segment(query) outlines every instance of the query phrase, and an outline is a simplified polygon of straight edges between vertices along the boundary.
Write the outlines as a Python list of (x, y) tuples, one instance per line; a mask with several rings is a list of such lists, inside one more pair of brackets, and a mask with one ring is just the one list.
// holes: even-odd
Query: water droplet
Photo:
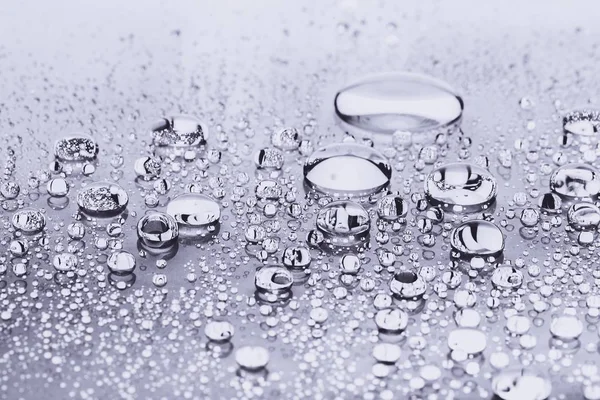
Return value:
[(411, 271), (402, 271), (395, 274), (393, 278), (390, 282), (390, 289), (393, 294), (402, 299), (410, 299), (422, 296), (427, 291), (427, 284), (421, 276)]
[(20, 191), (20, 187), (16, 182), (12, 181), (5, 181), (0, 184), (0, 194), (6, 199), (13, 199), (17, 197), (19, 195)]
[(107, 260), (107, 265), (111, 273), (118, 275), (124, 275), (129, 274), (133, 272), (136, 266), (136, 261), (134, 256), (130, 253), (126, 251), (119, 251), (111, 254)]
[(47, 184), (47, 191), (50, 196), (55, 197), (63, 197), (68, 195), (69, 191), (69, 186), (65, 179), (61, 178), (55, 178), (50, 180)]
[(385, 188), (389, 185), (392, 172), (391, 167), (387, 160), (382, 154), (370, 147), (352, 143), (341, 143), (327, 146), (317, 150), (306, 160), (304, 167), (304, 178), (310, 188), (332, 195), (348, 197), (359, 196), (367, 196), (378, 192)]
[(285, 268), (274, 266), (264, 267), (257, 271), (255, 275), (255, 285), (257, 290), (264, 293), (275, 294), (279, 294), (287, 292), (291, 289), (293, 282), (293, 275)]
[(235, 355), (235, 359), (238, 365), (243, 368), (249, 370), (253, 371), (261, 369), (267, 366), (270, 358), (269, 352), (266, 348), (259, 346), (244, 346), (237, 350)]
[(479, 330), (470, 328), (457, 328), (450, 332), (447, 339), (449, 348), (453, 351), (459, 351), (468, 354), (478, 354), (484, 351), (487, 345), (487, 338), (485, 333)]
[(284, 163), (284, 158), (283, 154), (280, 150), (268, 148), (264, 148), (256, 152), (254, 160), (257, 167), (263, 169), (276, 169), (278, 170), (282, 168)]
[(312, 258), (309, 249), (305, 247), (295, 247), (289, 247), (285, 249), (283, 254), (282, 261), (283, 265), (287, 268), (296, 269), (302, 269), (306, 268), (310, 265)]
[(402, 310), (395, 308), (389, 308), (378, 311), (375, 316), (375, 322), (379, 330), (386, 333), (399, 333), (403, 332), (406, 328), (408, 324), (408, 314)]
[(211, 321), (207, 323), (204, 332), (208, 339), (216, 342), (220, 342), (229, 341), (233, 337), (234, 333), (234, 326), (230, 322), (226, 321)]
[(11, 220), (12, 224), (15, 228), (24, 232), (28, 234), (34, 234), (39, 232), (43, 230), (46, 224), (46, 219), (43, 213), (39, 210), (34, 209), (30, 208), (19, 210), (14, 213)]
[(288, 151), (295, 150), (299, 148), (301, 143), (301, 136), (296, 128), (284, 128), (274, 132), (271, 137), (271, 141), (272, 145), (280, 149)]
[(521, 286), (523, 282), (523, 274), (518, 270), (510, 266), (501, 266), (496, 268), (492, 274), (492, 283), (497, 287), (505, 289), (513, 289), (517, 288)]
[(316, 221), (317, 228), (324, 234), (326, 239), (336, 245), (352, 245), (362, 241), (369, 232), (370, 224), (370, 219), (368, 213), (360, 204), (350, 201), (336, 201), (328, 204), (321, 209), (318, 213)]
[(151, 180), (158, 178), (161, 173), (161, 169), (162, 160), (157, 157), (152, 157), (146, 156), (140, 158), (135, 161), (134, 167), (134, 171), (139, 178), (146, 181)]
[(86, 135), (77, 135), (60, 139), (55, 144), (54, 149), (54, 153), (57, 158), (64, 161), (81, 161), (92, 160), (96, 158), (99, 149), (97, 144), (94, 139)]
[(583, 330), (583, 324), (577, 317), (570, 315), (564, 315), (553, 319), (550, 325), (550, 331), (552, 335), (560, 339), (565, 340), (573, 340), (578, 338), (582, 334)]
[(552, 387), (550, 380), (544, 378), (524, 370), (519, 370), (515, 371), (503, 371), (492, 379), (492, 389), (495, 395), (504, 400), (545, 400), (551, 395)]
[(96, 182), (80, 190), (77, 196), (77, 203), (81, 210), (87, 214), (102, 217), (115, 215), (120, 213), (126, 208), (129, 199), (125, 190), (115, 183), (103, 182)]
[(596, 205), (589, 203), (575, 203), (569, 209), (567, 215), (569, 225), (574, 229), (579, 231), (590, 230), (595, 230), (600, 223), (600, 209)]
[(173, 217), (179, 225), (180, 233), (184, 236), (195, 236), (207, 233), (207, 230), (219, 222), (221, 214), (219, 203), (210, 197), (203, 194), (193, 193), (179, 195), (171, 200), (167, 206), (166, 213)]
[(408, 203), (402, 197), (395, 195), (388, 195), (381, 198), (377, 203), (377, 213), (379, 218), (386, 220), (393, 221), (406, 216), (408, 211)]
[(336, 114), (346, 125), (370, 132), (385, 133), (391, 134), (397, 131), (423, 132), (437, 132), (453, 127), (460, 122), (464, 105), (461, 97), (456, 94), (451, 87), (444, 82), (428, 76), (403, 72), (396, 72), (367, 77), (341, 90), (336, 94), (334, 102)]
[(60, 272), (64, 272), (73, 271), (76, 267), (78, 265), (78, 261), (77, 257), (73, 254), (69, 253), (61, 253), (54, 256), (53, 261), (53, 265), (56, 270)]
[(163, 118), (152, 126), (152, 133), (154, 144), (158, 146), (186, 147), (193, 146), (202, 145), (206, 143), (208, 133), (205, 127), (195, 117), (184, 115), (178, 115), (167, 118)]
[(150, 247), (163, 247), (171, 245), (179, 237), (179, 231), (178, 224), (172, 216), (168, 214), (156, 212), (152, 212), (143, 216), (139, 221), (137, 227), (138, 236), (143, 243)]
[(565, 133), (569, 133), (577, 135), (588, 136), (596, 135), (600, 127), (600, 112), (593, 110), (576, 110), (566, 114), (563, 118), (563, 129)]
[(587, 198), (596, 199), (600, 191), (600, 177), (597, 170), (585, 164), (569, 164), (559, 168), (553, 172), (550, 178), (550, 187), (551, 191), (561, 196), (568, 198)]
[(429, 202), (433, 205), (440, 206), (447, 210), (458, 213), (467, 212), (477, 212), (487, 208), (494, 202), (497, 192), (497, 186), (496, 179), (486, 170), (473, 164), (463, 163), (453, 163), (441, 167), (435, 170), (428, 175), (425, 185), (425, 193)]
[(374, 346), (372, 353), (373, 357), (379, 362), (387, 364), (394, 364), (400, 359), (402, 352), (401, 348), (397, 344), (391, 343), (379, 343)]
[(477, 257), (498, 256), (504, 249), (504, 236), (498, 227), (490, 222), (482, 220), (472, 220), (464, 223), (457, 227), (453, 232), (451, 236), (451, 245), (453, 249), (459, 253), (461, 257)]

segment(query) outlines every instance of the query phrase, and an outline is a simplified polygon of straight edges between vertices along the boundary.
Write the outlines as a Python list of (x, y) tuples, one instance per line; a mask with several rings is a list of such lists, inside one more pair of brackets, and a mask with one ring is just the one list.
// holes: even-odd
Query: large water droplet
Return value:
[(441, 167), (431, 172), (427, 178), (425, 185), (425, 193), (429, 202), (434, 205), (438, 205), (447, 210), (458, 213), (465, 212), (476, 212), (485, 209), (494, 202), (497, 191), (497, 186), (496, 179), (486, 170), (476, 165), (465, 163), (453, 163)]
[(436, 132), (452, 127), (460, 122), (464, 105), (461, 97), (456, 94), (451, 87), (444, 82), (428, 76), (403, 72), (395, 72), (367, 77), (339, 91), (336, 95), (334, 102), (336, 115), (349, 126), (370, 132), (385, 133), (391, 134), (396, 131), (425, 132), (432, 131)]
[(235, 359), (239, 366), (245, 369), (250, 370), (257, 370), (266, 367), (269, 361), (270, 357), (269, 352), (266, 348), (259, 346), (244, 346), (237, 350), (235, 355)]
[(459, 253), (461, 257), (478, 257), (497, 256), (504, 250), (504, 236), (498, 227), (490, 222), (482, 220), (472, 220), (464, 223), (457, 227), (453, 232), (451, 236), (451, 245), (453, 249)]
[(597, 134), (600, 128), (600, 112), (595, 110), (576, 110), (566, 114), (563, 118), (563, 129), (565, 133), (569, 133), (577, 135), (590, 136)]
[(551, 395), (552, 387), (550, 380), (544, 378), (536, 375), (534, 373), (523, 370), (518, 370), (514, 371), (503, 371), (492, 379), (492, 389), (495, 395), (504, 400), (542, 400), (546, 399)]
[(568, 222), (572, 228), (579, 231), (596, 229), (600, 223), (600, 209), (596, 205), (589, 203), (576, 203), (570, 207), (567, 214)]
[(172, 216), (168, 214), (156, 212), (152, 212), (143, 216), (139, 221), (137, 227), (138, 236), (143, 243), (150, 247), (162, 247), (171, 245), (177, 238), (179, 234), (178, 224)]
[(479, 330), (470, 328), (459, 328), (450, 332), (447, 339), (449, 348), (454, 351), (459, 351), (468, 354), (478, 354), (485, 350), (487, 343), (487, 338), (485, 333)]
[(41, 211), (35, 209), (27, 208), (20, 210), (16, 211), (13, 215), (11, 220), (13, 227), (20, 230), (25, 233), (32, 234), (37, 233), (44, 229), (46, 223), (46, 219), (44, 215)]
[(325, 235), (325, 239), (336, 245), (352, 245), (364, 239), (368, 233), (370, 226), (370, 220), (368, 212), (359, 204), (351, 201), (335, 201), (324, 206), (318, 213), (316, 222), (317, 228)]
[(111, 273), (119, 275), (124, 275), (129, 274), (133, 272), (136, 266), (136, 261), (134, 256), (130, 253), (126, 251), (119, 251), (110, 255), (107, 261), (107, 265)]
[(387, 160), (382, 154), (370, 147), (352, 143), (344, 143), (326, 146), (314, 152), (305, 162), (304, 171), (305, 180), (310, 188), (329, 194), (342, 197), (365, 196), (376, 193), (388, 186), (392, 173), (391, 167)]
[(398, 297), (403, 299), (416, 298), (421, 296), (427, 291), (427, 285), (424, 279), (419, 275), (411, 271), (401, 271), (394, 275), (393, 279), (390, 282), (390, 289), (392, 293)]
[(569, 164), (555, 170), (550, 177), (550, 189), (557, 194), (569, 198), (589, 198), (596, 199), (600, 191), (600, 177), (598, 171), (590, 166), (583, 164)]
[(200, 121), (193, 117), (185, 115), (179, 115), (164, 118), (157, 122), (152, 127), (152, 132), (154, 144), (158, 146), (163, 146), (184, 147), (201, 145), (206, 143), (207, 135), (207, 131)]
[(175, 219), (179, 226), (181, 236), (195, 236), (204, 234), (218, 223), (221, 215), (219, 203), (210, 197), (203, 194), (193, 193), (179, 195), (170, 201), (167, 207), (166, 212)]
[(77, 196), (77, 203), (81, 210), (88, 214), (102, 217), (115, 215), (123, 211), (126, 207), (128, 203), (128, 196), (124, 189), (115, 183), (103, 182), (96, 182), (82, 189)]
[(57, 158), (64, 161), (77, 161), (92, 160), (96, 158), (98, 151), (98, 147), (94, 139), (86, 135), (77, 135), (59, 139), (55, 144), (54, 149), (54, 153)]

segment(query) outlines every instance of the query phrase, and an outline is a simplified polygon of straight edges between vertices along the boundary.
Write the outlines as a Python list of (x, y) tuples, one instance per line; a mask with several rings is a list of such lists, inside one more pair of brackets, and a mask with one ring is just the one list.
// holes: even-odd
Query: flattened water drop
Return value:
[(179, 195), (168, 203), (166, 211), (179, 224), (180, 232), (183, 236), (195, 236), (206, 233), (209, 228), (219, 222), (221, 214), (219, 203), (210, 197), (203, 194), (193, 193)]
[(495, 178), (486, 170), (474, 164), (462, 163), (452, 163), (441, 167), (431, 172), (427, 178), (425, 185), (425, 192), (427, 199), (432, 205), (441, 206), (446, 210), (458, 213), (465, 212), (477, 212), (487, 208), (494, 202), (497, 192), (497, 183)]
[(360, 204), (350, 201), (337, 201), (328, 204), (319, 211), (316, 222), (317, 228), (325, 235), (325, 239), (336, 245), (352, 245), (364, 239), (368, 233), (370, 226), (370, 219), (368, 213)]
[(461, 257), (477, 257), (498, 256), (504, 249), (504, 236), (498, 227), (490, 222), (482, 220), (472, 220), (464, 223), (459, 226), (452, 232), (451, 239), (451, 245), (453, 249), (459, 253)]
[(14, 213), (11, 220), (13, 227), (20, 230), (25, 233), (32, 234), (37, 233), (44, 229), (46, 223), (46, 219), (44, 215), (41, 211), (35, 209), (29, 208), (19, 210)]
[(161, 119), (152, 126), (152, 135), (155, 146), (187, 147), (201, 145), (206, 143), (207, 135), (207, 131), (201, 122), (192, 116), (182, 115), (179, 115)]
[(569, 164), (559, 168), (553, 172), (550, 178), (550, 188), (552, 192), (569, 199), (578, 198), (587, 198), (596, 199), (600, 191), (600, 176), (597, 170), (590, 166), (585, 164)]
[(550, 380), (546, 379), (531, 372), (523, 370), (517, 370), (513, 371), (503, 371), (492, 379), (492, 389), (495, 395), (504, 400), (542, 400), (546, 399), (551, 395), (552, 387)]
[(314, 152), (306, 161), (304, 167), (304, 178), (308, 186), (312, 189), (339, 197), (352, 197), (367, 196), (378, 192), (385, 188), (389, 185), (392, 174), (392, 170), (390, 164), (382, 154), (370, 147), (352, 143), (343, 143), (326, 146)]
[(428, 76), (404, 72), (395, 72), (366, 77), (351, 85), (342, 89), (336, 94), (334, 102), (336, 115), (346, 124), (351, 127), (370, 132), (391, 134), (397, 131), (422, 132), (437, 132), (453, 127), (460, 122), (464, 105), (463, 101), (447, 83)]
[(126, 207), (128, 203), (128, 196), (124, 189), (115, 183), (105, 182), (96, 182), (82, 189), (77, 196), (77, 203), (81, 210), (87, 214), (102, 217), (112, 216), (122, 212)]
[(75, 135), (60, 139), (55, 143), (54, 150), (55, 157), (64, 161), (79, 161), (92, 160), (96, 158), (98, 151), (98, 146), (94, 139), (86, 135)]
[(588, 136), (596, 135), (600, 128), (600, 112), (596, 110), (577, 110), (570, 112), (563, 117), (563, 130), (565, 133), (569, 133), (577, 135)]

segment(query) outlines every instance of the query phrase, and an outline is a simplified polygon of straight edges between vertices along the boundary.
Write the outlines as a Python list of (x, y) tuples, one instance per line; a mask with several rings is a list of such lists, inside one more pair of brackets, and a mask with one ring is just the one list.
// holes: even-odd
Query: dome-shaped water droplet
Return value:
[(177, 238), (179, 234), (178, 224), (172, 216), (168, 214), (156, 212), (152, 212), (143, 216), (139, 221), (137, 227), (138, 236), (143, 243), (150, 247), (162, 247), (171, 245)]
[(377, 203), (377, 213), (379, 218), (386, 220), (393, 221), (405, 217), (408, 211), (408, 203), (401, 197), (397, 195), (388, 195), (381, 198)]
[(201, 145), (206, 143), (207, 135), (207, 131), (201, 122), (192, 116), (183, 115), (179, 115), (161, 119), (152, 126), (152, 133), (154, 144), (160, 146), (184, 147)]
[(306, 268), (310, 265), (312, 258), (309, 249), (305, 247), (295, 247), (289, 247), (285, 249), (283, 254), (282, 261), (284, 266), (288, 268), (297, 269), (302, 269)]
[(351, 201), (336, 201), (328, 204), (321, 209), (317, 214), (316, 225), (319, 230), (324, 234), (326, 239), (336, 245), (351, 245), (363, 240), (369, 231), (370, 225), (370, 220), (368, 212), (359, 204)]
[(464, 223), (457, 227), (451, 234), (451, 245), (453, 249), (459, 253), (461, 257), (483, 257), (499, 255), (504, 249), (504, 236), (498, 227), (490, 222), (482, 220), (472, 220)]
[(514, 371), (503, 371), (493, 378), (492, 383), (492, 389), (495, 395), (504, 400), (545, 400), (552, 394), (552, 386), (550, 380), (546, 379), (531, 372), (523, 370), (516, 370)]
[(69, 192), (69, 185), (64, 178), (55, 178), (50, 180), (47, 184), (47, 191), (50, 196), (55, 197), (62, 197), (66, 196)]
[(497, 192), (497, 186), (496, 179), (486, 170), (474, 164), (462, 163), (452, 163), (441, 167), (435, 170), (428, 175), (425, 185), (425, 193), (428, 200), (432, 205), (438, 205), (442, 207), (446, 210), (458, 213), (467, 212), (477, 212), (487, 208), (494, 202)]
[(126, 207), (128, 203), (128, 196), (124, 189), (115, 183), (103, 182), (96, 182), (80, 190), (77, 196), (77, 203), (81, 210), (88, 214), (100, 217), (115, 215), (123, 211)]
[(405, 311), (395, 308), (389, 308), (378, 311), (375, 317), (375, 322), (379, 330), (383, 332), (390, 333), (399, 333), (403, 332), (406, 328), (408, 324), (408, 315)]
[(98, 151), (98, 146), (94, 139), (86, 135), (76, 135), (60, 139), (55, 144), (54, 149), (54, 153), (57, 158), (64, 161), (79, 161), (92, 160), (96, 158)]
[(39, 210), (34, 209), (30, 208), (20, 210), (16, 211), (12, 216), (11, 220), (13, 227), (25, 233), (30, 234), (34, 234), (39, 232), (43, 230), (46, 224), (46, 219), (43, 213)]
[(513, 289), (517, 288), (521, 286), (523, 282), (523, 274), (518, 270), (510, 266), (501, 266), (496, 268), (492, 274), (492, 283), (497, 287), (505, 289)]
[(588, 230), (595, 230), (600, 223), (600, 209), (596, 205), (589, 203), (575, 203), (569, 209), (567, 215), (569, 225), (574, 229), (579, 231)]
[(577, 110), (570, 112), (563, 117), (563, 129), (565, 133), (569, 133), (577, 135), (588, 136), (596, 135), (600, 128), (600, 112), (595, 110)]
[(389, 185), (392, 172), (391, 167), (386, 158), (380, 153), (372, 148), (354, 143), (341, 143), (327, 146), (315, 151), (306, 161), (304, 167), (304, 173), (305, 181), (310, 188), (329, 194), (342, 197), (365, 196), (377, 193)]
[(266, 348), (259, 346), (244, 346), (237, 350), (235, 355), (235, 359), (238, 365), (243, 368), (251, 371), (261, 369), (267, 366), (270, 358), (269, 352)]
[(134, 166), (134, 170), (137, 176), (141, 179), (146, 181), (151, 180), (158, 178), (161, 172), (161, 166), (162, 160), (158, 157), (152, 157), (147, 156), (139, 158), (135, 161)]
[(166, 213), (173, 217), (179, 225), (181, 236), (195, 236), (207, 233), (210, 228), (219, 222), (221, 214), (219, 203), (210, 197), (203, 194), (193, 193), (179, 195), (171, 200), (167, 206)]
[(395, 72), (367, 77), (341, 90), (336, 94), (334, 102), (336, 115), (347, 125), (364, 131), (391, 134), (397, 131), (424, 132), (432, 132), (432, 140), (437, 132), (453, 127), (460, 122), (464, 105), (461, 97), (456, 94), (451, 87), (444, 82), (428, 76), (403, 72)]
[(553, 319), (550, 325), (550, 331), (552, 335), (560, 339), (565, 340), (573, 340), (578, 338), (583, 332), (583, 324), (576, 316), (568, 315), (563, 315)]
[(129, 274), (133, 272), (136, 266), (136, 262), (135, 258), (131, 253), (124, 251), (119, 251), (110, 255), (107, 261), (107, 265), (111, 273), (118, 275), (122, 275)]
[(597, 170), (588, 165), (582, 164), (569, 164), (559, 168), (553, 172), (550, 178), (550, 187), (551, 191), (561, 196), (568, 198), (587, 198), (596, 199), (600, 191), (600, 176)]
[(255, 285), (257, 290), (264, 293), (274, 294), (278, 294), (289, 291), (291, 289), (293, 282), (293, 274), (283, 267), (271, 266), (269, 267), (263, 267), (255, 273)]
[(421, 276), (411, 271), (402, 271), (395, 274), (393, 278), (390, 282), (390, 289), (393, 294), (402, 299), (410, 299), (422, 296), (427, 291), (427, 284)]
[(459, 351), (471, 355), (480, 353), (484, 351), (487, 345), (487, 338), (485, 333), (479, 330), (470, 328), (458, 328), (450, 332), (447, 339), (448, 347), (453, 351)]
[(208, 339), (218, 342), (228, 341), (233, 337), (234, 333), (234, 326), (230, 322), (226, 321), (209, 321), (206, 326), (204, 332)]
[(254, 161), (257, 167), (263, 169), (281, 169), (284, 163), (284, 158), (283, 154), (280, 150), (276, 149), (268, 148), (263, 148), (255, 153)]
[(78, 264), (78, 260), (76, 255), (69, 253), (61, 253), (54, 256), (53, 261), (53, 265), (56, 270), (60, 272), (66, 272), (74, 270)]

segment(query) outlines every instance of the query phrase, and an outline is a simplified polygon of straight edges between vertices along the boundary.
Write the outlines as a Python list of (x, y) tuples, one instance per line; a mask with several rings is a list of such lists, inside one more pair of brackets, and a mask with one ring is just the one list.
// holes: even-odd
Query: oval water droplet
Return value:
[(468, 354), (478, 354), (485, 350), (487, 343), (487, 338), (485, 333), (479, 330), (470, 328), (458, 328), (450, 332), (447, 339), (448, 345), (449, 348), (454, 351), (459, 351)]
[(195, 193), (189, 193), (180, 195), (171, 200), (167, 206), (166, 213), (170, 215), (179, 225), (181, 235), (186, 237), (201, 235), (206, 233), (219, 222), (221, 214), (219, 203), (207, 195)]
[(498, 256), (504, 249), (504, 236), (498, 227), (490, 222), (482, 220), (472, 220), (464, 223), (459, 226), (452, 232), (451, 239), (451, 245), (453, 249), (459, 253), (461, 257), (477, 257)]
[(28, 234), (32, 234), (37, 233), (43, 230), (46, 224), (46, 219), (43, 213), (39, 210), (34, 209), (30, 208), (19, 210), (14, 213), (11, 220), (13, 227), (23, 232)]
[(98, 153), (98, 146), (94, 139), (86, 135), (75, 135), (60, 139), (55, 143), (54, 150), (55, 157), (64, 161), (82, 161), (95, 159)]
[(569, 164), (559, 168), (553, 172), (550, 178), (550, 187), (551, 191), (561, 196), (568, 198), (587, 198), (596, 199), (600, 191), (600, 177), (598, 171), (589, 165), (583, 164)]
[(367, 77), (342, 89), (336, 94), (334, 102), (335, 111), (340, 120), (351, 127), (370, 132), (391, 134), (397, 131), (422, 132), (432, 132), (432, 139), (437, 132), (451, 128), (460, 122), (464, 105), (463, 101), (447, 83), (428, 76), (404, 72), (396, 72)]
[(77, 203), (80, 209), (87, 214), (102, 217), (113, 216), (121, 212), (126, 208), (129, 199), (125, 190), (115, 183), (105, 182), (96, 182), (80, 190), (77, 196)]
[(367, 196), (378, 192), (385, 188), (389, 185), (392, 174), (392, 169), (386, 158), (380, 153), (372, 148), (354, 143), (343, 143), (326, 146), (314, 152), (306, 161), (304, 167), (304, 175), (305, 181), (310, 188), (322, 192), (336, 196), (344, 197)]
[(569, 133), (577, 135), (588, 136), (596, 135), (600, 128), (600, 112), (595, 110), (577, 110), (570, 112), (563, 117), (563, 130), (565, 133)]
[(235, 359), (238, 365), (243, 368), (251, 371), (260, 369), (264, 368), (268, 364), (270, 357), (269, 352), (266, 348), (259, 346), (244, 346), (237, 350), (235, 355)]
[(286, 269), (282, 267), (272, 266), (262, 268), (255, 273), (255, 285), (257, 290), (264, 293), (273, 294), (278, 294), (286, 292), (291, 289), (293, 282), (293, 275)]
[(487, 208), (494, 202), (497, 192), (497, 183), (495, 178), (486, 170), (474, 164), (462, 163), (452, 163), (441, 167), (431, 172), (428, 176), (425, 185), (425, 193), (428, 200), (432, 205), (441, 206), (446, 210), (458, 213), (467, 212), (477, 212)]
[(155, 145), (160, 146), (185, 147), (202, 145), (206, 143), (207, 135), (207, 131), (201, 122), (192, 116), (184, 115), (178, 115), (161, 119), (152, 126), (152, 136)]
[(408, 203), (401, 197), (397, 195), (388, 195), (381, 198), (377, 203), (377, 213), (379, 218), (386, 220), (393, 221), (405, 217), (408, 211)]
[(129, 274), (133, 272), (136, 266), (136, 261), (134, 256), (130, 253), (126, 251), (119, 251), (110, 255), (107, 261), (107, 265), (111, 273), (118, 275), (124, 275)]
[(579, 231), (590, 230), (595, 230), (600, 223), (600, 209), (596, 205), (589, 203), (575, 203), (569, 209), (567, 215), (569, 225), (574, 229)]
[(352, 245), (364, 240), (369, 231), (370, 225), (370, 220), (368, 212), (359, 204), (351, 201), (342, 201), (333, 202), (326, 205), (317, 213), (316, 226), (325, 236), (325, 239), (336, 245)]
[(513, 371), (503, 371), (493, 378), (492, 383), (492, 389), (495, 395), (504, 400), (545, 400), (552, 394), (552, 386), (550, 380), (544, 378), (526, 370), (515, 370)]

